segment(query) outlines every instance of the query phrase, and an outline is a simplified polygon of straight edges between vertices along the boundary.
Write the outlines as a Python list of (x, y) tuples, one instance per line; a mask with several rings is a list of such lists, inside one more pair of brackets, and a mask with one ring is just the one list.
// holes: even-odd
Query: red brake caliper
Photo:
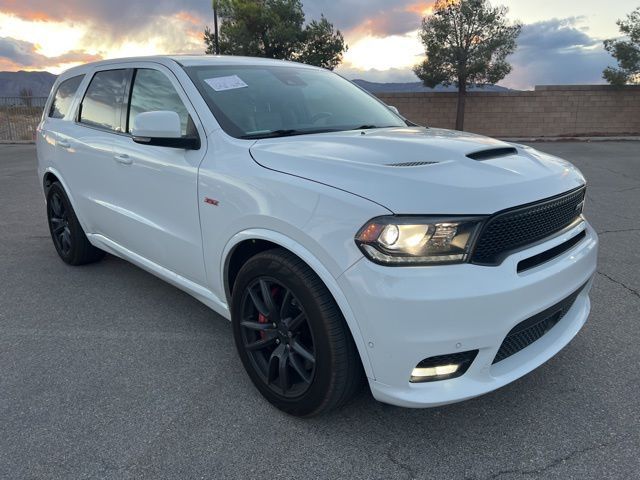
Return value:
[[(262, 324), (267, 323), (268, 323), (268, 321), (266, 317), (261, 313), (259, 313), (258, 318), (258, 322)], [(264, 339), (266, 335), (264, 331), (259, 331), (261, 339)]]
[[(267, 323), (269, 323), (269, 321), (266, 316), (265, 316), (261, 313), (259, 313), (258, 318), (258, 322), (262, 324)], [(271, 295), (274, 299), (276, 295), (279, 287), (273, 286), (271, 290)], [(265, 338), (266, 334), (264, 331), (260, 331), (260, 335), (261, 339)]]

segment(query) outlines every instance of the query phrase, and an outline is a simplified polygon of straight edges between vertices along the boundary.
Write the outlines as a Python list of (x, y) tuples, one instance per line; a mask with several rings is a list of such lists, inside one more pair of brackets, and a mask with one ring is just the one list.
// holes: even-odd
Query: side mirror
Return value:
[(200, 149), (200, 141), (199, 137), (183, 137), (180, 119), (176, 112), (168, 111), (152, 111), (140, 113), (134, 117), (131, 132), (133, 137), (133, 141), (140, 144), (195, 150)]
[(402, 116), (399, 111), (397, 107), (388, 105), (386, 106), (393, 112), (399, 116)]

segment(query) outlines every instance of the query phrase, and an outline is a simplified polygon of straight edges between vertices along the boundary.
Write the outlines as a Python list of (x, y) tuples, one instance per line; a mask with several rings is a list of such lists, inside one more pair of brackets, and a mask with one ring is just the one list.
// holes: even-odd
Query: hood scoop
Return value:
[(386, 164), (386, 166), (395, 167), (413, 167), (429, 165), (440, 163), (441, 162), (435, 161), (418, 161), (416, 162), (408, 162), (396, 163)]
[(482, 150), (465, 155), (471, 159), (479, 161), (483, 161), (518, 154), (517, 149), (512, 147), (507, 147), (503, 148), (497, 148)]

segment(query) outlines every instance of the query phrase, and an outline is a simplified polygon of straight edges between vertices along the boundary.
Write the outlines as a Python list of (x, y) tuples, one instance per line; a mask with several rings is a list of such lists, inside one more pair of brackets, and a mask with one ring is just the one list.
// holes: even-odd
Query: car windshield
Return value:
[(406, 122), (378, 100), (338, 75), (325, 70), (286, 66), (257, 66), (202, 66), (186, 67), (187, 71), (225, 132), (236, 138), (253, 139), (361, 129), (406, 126)]

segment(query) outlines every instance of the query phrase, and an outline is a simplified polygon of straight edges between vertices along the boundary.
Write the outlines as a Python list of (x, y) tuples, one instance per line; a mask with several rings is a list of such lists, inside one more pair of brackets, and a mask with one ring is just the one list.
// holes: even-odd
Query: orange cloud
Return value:
[(190, 38), (195, 41), (200, 42), (202, 41), (203, 31), (203, 23), (202, 19), (185, 11), (181, 11), (173, 15), (173, 19), (174, 19), (184, 24), (185, 33), (186, 37)]
[(426, 2), (424, 1), (420, 1), (407, 6), (405, 10), (414, 13), (418, 15), (425, 16), (432, 12), (434, 7), (435, 1)]
[(36, 45), (30, 42), (15, 39), (8, 37), (2, 37), (0, 40), (0, 51), (4, 52), (0, 59), (0, 70), (8, 70), (12, 71), (21, 69), (25, 69), (29, 70), (49, 68), (56, 69), (66, 66), (94, 61), (102, 59), (102, 56), (77, 50), (72, 50), (56, 56), (46, 56), (38, 52)]
[(28, 11), (19, 15), (24, 19), (30, 21), (37, 21), (44, 22), (53, 20), (54, 19), (45, 12), (37, 11)]
[(202, 19), (188, 12), (184, 11), (180, 11), (174, 15), (176, 19), (185, 23), (189, 23), (193, 25), (201, 25), (202, 23)]
[[(33, 8), (25, 4), (28, 3), (24, 1), (8, 0), (0, 0), (0, 12), (8, 14), (13, 14), (22, 19), (28, 21), (36, 21), (43, 22), (60, 20), (60, 16), (51, 14), (42, 9)], [(57, 1), (54, 10), (55, 11), (59, 11), (60, 6)]]
[(435, 1), (419, 1), (404, 6), (390, 7), (385, 10), (377, 12), (374, 16), (368, 18), (347, 33), (348, 37), (356, 39), (367, 36), (382, 37), (393, 35), (402, 35), (419, 28), (422, 18), (434, 10)]
[(17, 71), (21, 69), (21, 66), (10, 60), (8, 58), (0, 57), (0, 71)]

